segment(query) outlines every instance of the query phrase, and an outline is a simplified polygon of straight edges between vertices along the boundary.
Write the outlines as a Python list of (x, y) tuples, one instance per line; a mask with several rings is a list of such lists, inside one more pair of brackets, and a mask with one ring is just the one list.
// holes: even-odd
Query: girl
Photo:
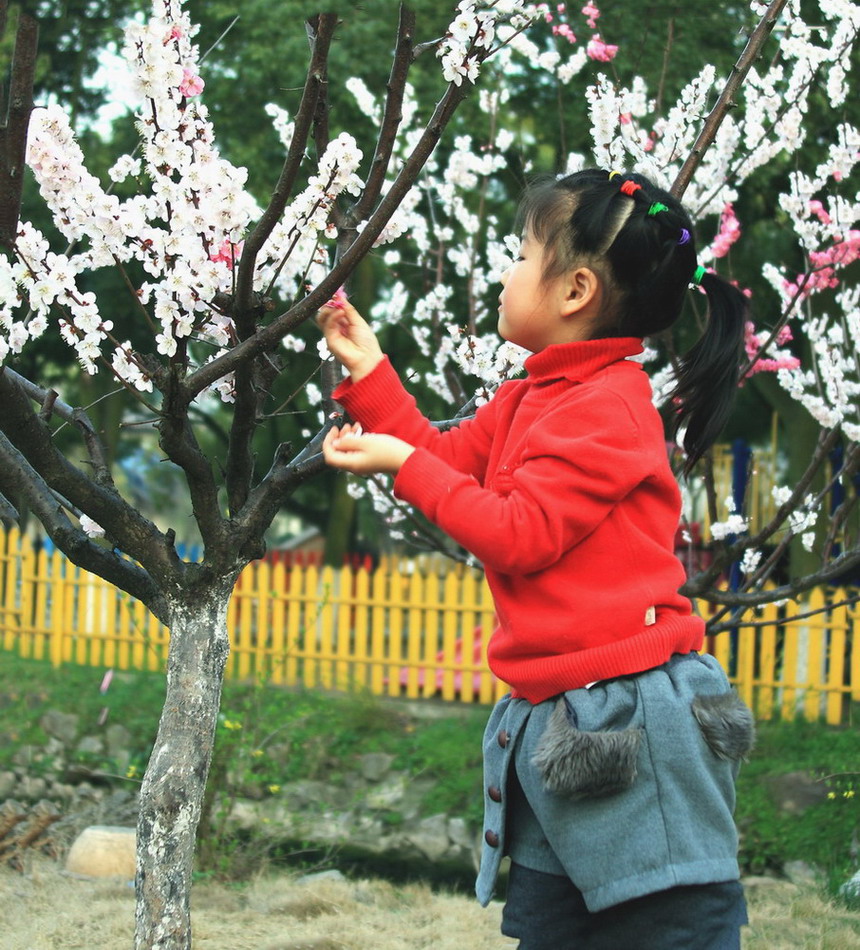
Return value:
[(331, 429), (323, 446), (328, 464), (359, 474), (391, 472), (396, 495), (414, 505), (483, 562), (500, 623), (487, 649), (490, 668), (512, 690), (492, 712), (484, 739), (485, 829), (477, 896), (488, 904), (503, 853), (512, 857), (502, 933), (519, 939), (520, 950), (727, 950), (737, 948), (746, 914), (736, 858), (737, 840), (732, 815), (737, 764), (752, 745), (752, 716), (733, 694), (716, 660), (700, 653), (704, 624), (678, 592), (685, 573), (672, 552), (681, 499), (667, 459), (663, 429), (643, 367), (629, 358), (642, 352), (642, 338), (667, 329), (679, 316), (689, 283), (701, 285), (710, 306), (706, 331), (679, 365), (674, 402), (690, 469), (722, 429), (737, 382), (745, 311), (744, 295), (697, 264), (692, 222), (677, 200), (640, 176), (589, 170), (533, 187), (523, 199), (521, 254), (502, 277), (498, 329), (503, 338), (531, 350), (525, 379), (507, 382), (471, 420), (441, 434), (415, 408), (363, 318), (347, 303), (324, 307), (318, 318), (331, 351), (350, 373), (333, 395), (361, 425)]

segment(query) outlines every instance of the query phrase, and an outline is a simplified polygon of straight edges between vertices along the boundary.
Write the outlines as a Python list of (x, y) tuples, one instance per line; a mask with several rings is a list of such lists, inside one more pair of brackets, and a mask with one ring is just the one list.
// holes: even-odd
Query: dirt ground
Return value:
[[(501, 903), (483, 909), (467, 896), (438, 893), (421, 884), (396, 885), (381, 881), (350, 881), (320, 877), (301, 883), (294, 875), (280, 874), (260, 878), (241, 887), (198, 882), (192, 897), (194, 950), (441, 950), (514, 950), (516, 942), (500, 936)], [(129, 882), (72, 878), (55, 862), (35, 855), (23, 874), (0, 867), (0, 947), (11, 950), (130, 950), (135, 897)], [(816, 891), (779, 881), (756, 879), (748, 882), (751, 924), (744, 936), (744, 950), (860, 950), (860, 916), (822, 900)]]

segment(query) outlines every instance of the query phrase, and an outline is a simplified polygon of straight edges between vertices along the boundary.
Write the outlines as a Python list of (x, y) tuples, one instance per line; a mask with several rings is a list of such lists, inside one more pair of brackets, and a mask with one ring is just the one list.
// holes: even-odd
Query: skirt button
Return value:
[(485, 834), (485, 841), (489, 846), (494, 848), (498, 847), (499, 843), (499, 835), (495, 832), (489, 829)]

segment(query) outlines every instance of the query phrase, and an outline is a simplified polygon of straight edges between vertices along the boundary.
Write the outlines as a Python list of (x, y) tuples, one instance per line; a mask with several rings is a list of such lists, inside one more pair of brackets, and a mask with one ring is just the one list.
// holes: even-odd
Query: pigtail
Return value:
[(684, 427), (683, 446), (687, 456), (683, 474), (688, 475), (696, 463), (715, 441), (727, 420), (738, 384), (743, 346), (743, 335), (748, 306), (746, 297), (735, 287), (715, 274), (706, 272), (701, 276), (700, 285), (707, 295), (709, 312), (705, 331), (690, 351), (681, 358), (671, 402), (679, 409), (673, 420), (673, 435)]

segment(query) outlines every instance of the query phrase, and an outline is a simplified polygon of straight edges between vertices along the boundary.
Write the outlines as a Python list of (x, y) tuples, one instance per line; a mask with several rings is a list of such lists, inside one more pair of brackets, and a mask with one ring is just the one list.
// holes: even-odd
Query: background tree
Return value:
[[(535, 135), (535, 102), (586, 104), (593, 160), (604, 167), (635, 167), (682, 193), (705, 234), (702, 263), (719, 263), (738, 232), (726, 208), (759, 168), (791, 155), (796, 166), (775, 202), (802, 244), (807, 266), (788, 268), (776, 257), (763, 268), (779, 306), (749, 339), (750, 370), (770, 360), (781, 387), (815, 419), (821, 446), (798, 482), (783, 487), (775, 520), (753, 539), (739, 511), (724, 519), (709, 480), (715, 536), (724, 540), (712, 568), (690, 582), (689, 591), (731, 609), (798, 593), (860, 562), (856, 518), (858, 320), (856, 289), (838, 283), (853, 254), (857, 203), (847, 183), (858, 156), (858, 132), (847, 120), (833, 121), (812, 165), (800, 147), (812, 94), (824, 84), (827, 101), (841, 106), (860, 15), (856, 3), (820, 0), (813, 31), (786, 0), (752, 5), (760, 22), (726, 84), (707, 63), (669, 99), (671, 69), (661, 66), (657, 99), (640, 79), (598, 74), (578, 97), (569, 83), (598, 62), (613, 68), (616, 43), (596, 32), (600, 13), (590, 4), (573, 14), (512, 0), (460, 5), (442, 32), (417, 33), (417, 15), (404, 7), (388, 24), (388, 82), (343, 80), (352, 98), (351, 133), (335, 133), (332, 49), (347, 42), (354, 9), (312, 16), (299, 32), (309, 47), (305, 77), (270, 107), (283, 158), (275, 187), (247, 188), (246, 173), (216, 149), (191, 22), (178, 0), (154, 0), (152, 18), (129, 26), (124, 50), (141, 103), (136, 119), (141, 149), (113, 162), (111, 191), (86, 167), (64, 110), (51, 104), (32, 115), (28, 161), (59, 236), (48, 238), (32, 223), (15, 224), (8, 204), (0, 273), (0, 399), (0, 487), (8, 510), (25, 503), (68, 557), (144, 602), (171, 630), (166, 703), (140, 799), (137, 947), (189, 946), (188, 898), (193, 850), (227, 650), (226, 607), (240, 569), (264, 552), (267, 528), (298, 488), (323, 470), (317, 447), (338, 408), (329, 399), (337, 374), (329, 360), (321, 363), (302, 326), (341, 284), (363, 267), (379, 288), (372, 315), (390, 337), (398, 364), (441, 414), (486, 397), (524, 358), (490, 334), (496, 279), (508, 258), (510, 183), (542, 165), (579, 167), (587, 157)], [(122, 490), (101, 434), (86, 414), (50, 391), (26, 352), (49, 333), (60, 336), (88, 375), (107, 370), (129, 434), (157, 438), (163, 462), (143, 450), (139, 457), (181, 479), (204, 547), (199, 560), (180, 559), (174, 525), (148, 519)], [(825, 495), (809, 488), (838, 440), (843, 442), (843, 501), (811, 531)], [(808, 540), (817, 557), (815, 570), (770, 592), (763, 589), (795, 535)], [(283, 439), (262, 465), (260, 448), (299, 399), (318, 431)], [(672, 360), (682, 340), (653, 341), (656, 397), (671, 389)], [(426, 109), (410, 80), (428, 62), (435, 68), (436, 106)], [(478, 80), (468, 131), (436, 145)], [(0, 174), (5, 195), (20, 200), (20, 166), (7, 158)], [(745, 576), (732, 592), (719, 590), (719, 574), (742, 558)], [(788, 348), (789, 319), (812, 356), (805, 366)], [(535, 96), (526, 102), (518, 77), (533, 68)], [(238, 62), (213, 71), (227, 83), (240, 79)], [(24, 145), (14, 112), (7, 125), (7, 140)], [(384, 508), (386, 493), (372, 482), (368, 488)], [(780, 16), (780, 43), (767, 40)], [(12, 83), (28, 85), (18, 65)], [(738, 623), (732, 612), (714, 623)]]

